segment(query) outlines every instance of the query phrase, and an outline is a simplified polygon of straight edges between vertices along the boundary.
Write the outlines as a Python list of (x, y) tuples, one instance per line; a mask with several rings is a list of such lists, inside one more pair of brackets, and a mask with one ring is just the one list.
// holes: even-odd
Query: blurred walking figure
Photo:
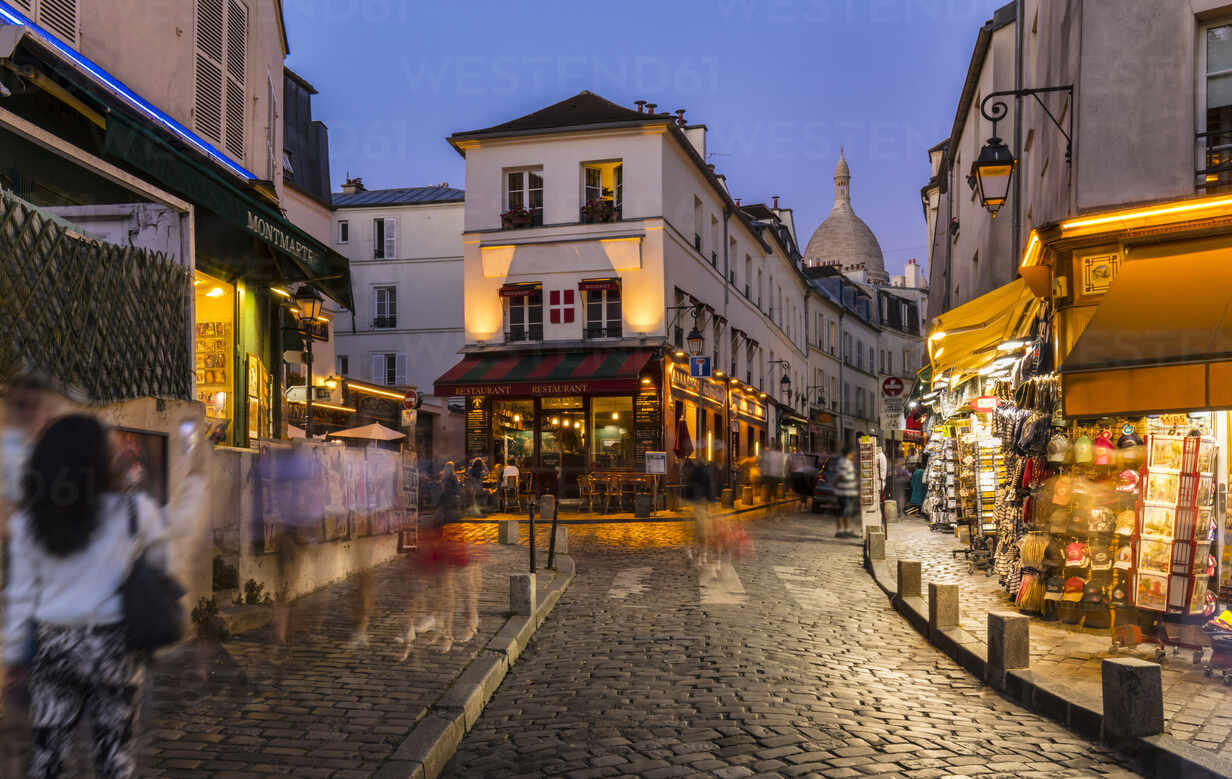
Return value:
[[(684, 465), (684, 497), (689, 504), (693, 513), (695, 522), (695, 536), (696, 558), (698, 565), (705, 565), (709, 563), (715, 540), (712, 536), (709, 504), (712, 492), (711, 471), (706, 465), (689, 458)], [(694, 559), (694, 549), (689, 549), (690, 564)]]
[(12, 571), (7, 593), (6, 634), (28, 638), (9, 642), (5, 649), (6, 674), (10, 690), (28, 671), (34, 748), (28, 775), (32, 777), (60, 777), (71, 737), (83, 713), (93, 722), (95, 775), (99, 777), (130, 777), (135, 775), (134, 732), (146, 657), (127, 648), (120, 589), (133, 562), (145, 550), (149, 559), (156, 557), (162, 541), (194, 531), (204, 493), (204, 454), (200, 446), (189, 459), (188, 474), (171, 482), (175, 488), (165, 515), (148, 495), (117, 492), (117, 474), (105, 428), (92, 417), (72, 414), (51, 424), (33, 447), (23, 482), (21, 502), (12, 522)]
[(485, 460), (482, 456), (475, 456), (468, 467), (467, 474), (468, 484), (472, 500), (470, 511), (479, 516), (487, 516), (484, 510), (486, 501), (486, 493), (483, 482), (489, 473), (489, 469)]
[(856, 537), (850, 529), (850, 519), (856, 515), (857, 504), (859, 492), (856, 469), (854, 463), (855, 450), (850, 446), (846, 446), (843, 451), (843, 456), (839, 458), (834, 490), (840, 501), (840, 508), (837, 521), (838, 527), (835, 537), (846, 538)]

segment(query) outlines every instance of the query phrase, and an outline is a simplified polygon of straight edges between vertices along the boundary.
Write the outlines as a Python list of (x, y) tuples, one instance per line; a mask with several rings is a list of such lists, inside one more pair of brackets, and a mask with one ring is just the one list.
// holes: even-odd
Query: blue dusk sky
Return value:
[(851, 167), (853, 207), (879, 237), (890, 273), (899, 272), (909, 257), (927, 258), (926, 233), (918, 192), (930, 176), (926, 149), (948, 135), (977, 31), (1004, 0), (631, 0), (607, 3), (563, 1), (286, 0), (284, 4), (291, 53), (286, 64), (316, 86), (313, 115), (330, 127), (332, 183), (337, 192), (346, 173), (363, 178), (367, 189), (463, 183), (464, 161), (444, 140), (450, 133), (488, 126), (520, 116), (586, 89), (626, 106), (645, 98), (664, 110), (687, 109), (686, 120), (708, 124), (710, 159), (742, 202), (768, 202), (773, 194), (793, 210), (802, 245), (833, 205), (833, 168), (842, 146)]

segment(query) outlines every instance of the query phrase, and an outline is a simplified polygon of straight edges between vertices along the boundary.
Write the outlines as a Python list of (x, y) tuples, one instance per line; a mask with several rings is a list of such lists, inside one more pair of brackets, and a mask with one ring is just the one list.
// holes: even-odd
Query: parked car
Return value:
[(819, 469), (813, 490), (812, 509), (813, 513), (824, 513), (837, 514), (839, 510), (839, 499), (833, 487), (838, 475), (838, 455), (826, 455)]

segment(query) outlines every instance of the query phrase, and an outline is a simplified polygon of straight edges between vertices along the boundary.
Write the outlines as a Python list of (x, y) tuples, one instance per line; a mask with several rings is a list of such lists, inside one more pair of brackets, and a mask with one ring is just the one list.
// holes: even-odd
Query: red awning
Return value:
[(579, 282), (578, 289), (581, 291), (598, 291), (619, 290), (619, 279), (613, 278), (605, 279), (589, 279)]
[(500, 297), (508, 298), (515, 297), (525, 297), (541, 290), (541, 284), (506, 284), (501, 287), (499, 293)]

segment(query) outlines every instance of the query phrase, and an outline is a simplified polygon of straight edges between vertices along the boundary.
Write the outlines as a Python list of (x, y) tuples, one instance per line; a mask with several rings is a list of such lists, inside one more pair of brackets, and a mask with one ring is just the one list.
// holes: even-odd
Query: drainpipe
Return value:
[[(1014, 177), (1012, 239), (1011, 245), (1012, 249), (1013, 269), (1011, 276), (1015, 276), (1017, 265), (1021, 261), (1020, 250), (1020, 238), (1022, 223), (1021, 195), (1022, 191), (1022, 171)], [(1015, 72), (1015, 91), (1022, 90), (1023, 62), (1023, 31), (1025, 16), (1024, 0), (1017, 0), (1016, 5)], [(1015, 113), (1013, 147), (1013, 155), (1021, 168), (1022, 156), (1022, 95), (1015, 95)]]
[[(729, 245), (728, 230), (729, 220), (734, 212), (729, 206), (724, 205), (723, 232), (723, 256), (724, 260), (723, 281), (724, 296), (723, 301), (723, 316), (728, 322), (730, 296), (729, 281)], [(730, 389), (730, 376), (725, 384), (723, 446), (726, 455), (726, 476), (725, 481), (728, 489), (734, 489), (733, 482), (733, 460), (730, 448), (731, 440), (730, 431), (730, 410), (728, 401)], [(721, 355), (721, 343), (718, 351)]]
[(838, 389), (839, 415), (838, 433), (841, 440), (845, 441), (846, 421), (844, 369), (846, 352), (845, 351), (845, 334), (844, 322), (846, 314), (845, 308), (842, 303), (841, 285), (840, 284), (839, 322), (840, 326), (838, 350), (839, 366), (839, 385)]

